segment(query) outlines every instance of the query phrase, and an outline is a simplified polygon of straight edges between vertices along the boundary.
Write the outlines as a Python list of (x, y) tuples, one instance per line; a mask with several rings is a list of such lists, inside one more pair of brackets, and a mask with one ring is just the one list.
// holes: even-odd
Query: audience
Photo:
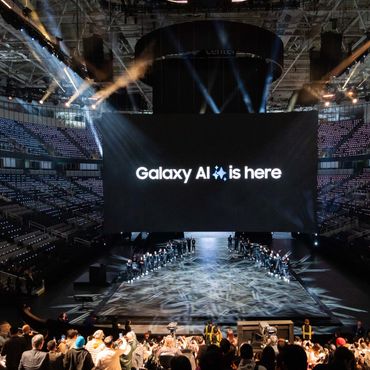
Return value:
[[(45, 349), (43, 335), (34, 333), (28, 324), (19, 329), (3, 321), (0, 326), (3, 343), (1, 351), (0, 369), (13, 370), (137, 370), (144, 368), (151, 370), (291, 370), (370, 370), (370, 337), (359, 337), (357, 332), (352, 343), (348, 339), (336, 333), (333, 340), (324, 345), (296, 337), (291, 345), (285, 340), (272, 335), (264, 346), (247, 343), (242, 343), (240, 347), (231, 343), (237, 343), (237, 339), (229, 327), (226, 331), (227, 336), (221, 339), (219, 343), (206, 345), (204, 336), (177, 336), (169, 335), (163, 338), (153, 337), (147, 332), (140, 343), (131, 327), (127, 327), (116, 341), (112, 336), (105, 337), (103, 330), (95, 330), (85, 346), (85, 339), (74, 329), (67, 330), (67, 338), (49, 340)], [(31, 338), (32, 349), (27, 351), (27, 340), (25, 334)]]

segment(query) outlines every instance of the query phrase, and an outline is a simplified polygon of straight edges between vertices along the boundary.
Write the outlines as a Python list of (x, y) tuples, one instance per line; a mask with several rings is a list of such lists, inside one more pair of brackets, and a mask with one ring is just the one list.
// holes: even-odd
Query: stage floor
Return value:
[(234, 323), (238, 320), (245, 319), (279, 318), (300, 319), (306, 317), (330, 320), (330, 313), (319, 300), (308, 292), (296, 275), (288, 282), (272, 277), (263, 269), (256, 266), (253, 262), (243, 259), (237, 253), (229, 251), (227, 244), (227, 235), (217, 234), (213, 237), (211, 233), (209, 237), (196, 238), (196, 252), (170, 264), (131, 283), (124, 282), (117, 284), (99, 305), (96, 312), (98, 316), (112, 317), (113, 316), (130, 318), (136, 323), (140, 322), (154, 324), (166, 323), (173, 321), (185, 324), (199, 323), (209, 319), (213, 319), (220, 323)]

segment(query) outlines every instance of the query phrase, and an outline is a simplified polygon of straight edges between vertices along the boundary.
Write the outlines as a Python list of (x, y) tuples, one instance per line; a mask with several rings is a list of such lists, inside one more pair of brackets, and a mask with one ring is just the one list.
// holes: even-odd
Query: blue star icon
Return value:
[(218, 176), (219, 174), (220, 179), (226, 181), (226, 176), (225, 178), (226, 173), (223, 168), (224, 167), (220, 167), (220, 168), (218, 172)]

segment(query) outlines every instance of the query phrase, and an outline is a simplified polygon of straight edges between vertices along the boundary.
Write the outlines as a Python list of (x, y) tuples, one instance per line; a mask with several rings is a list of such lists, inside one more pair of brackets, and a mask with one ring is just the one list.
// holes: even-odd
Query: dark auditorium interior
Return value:
[(0, 0), (0, 370), (370, 370), (370, 0)]

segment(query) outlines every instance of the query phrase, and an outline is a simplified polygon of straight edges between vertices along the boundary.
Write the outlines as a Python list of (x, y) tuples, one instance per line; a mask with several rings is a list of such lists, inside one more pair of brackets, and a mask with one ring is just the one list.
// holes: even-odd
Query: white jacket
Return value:
[(125, 341), (124, 341), (121, 346), (115, 349), (106, 347), (106, 348), (97, 354), (96, 361), (96, 365), (95, 370), (121, 370), (120, 359), (121, 355), (129, 353), (131, 349), (130, 345)]

